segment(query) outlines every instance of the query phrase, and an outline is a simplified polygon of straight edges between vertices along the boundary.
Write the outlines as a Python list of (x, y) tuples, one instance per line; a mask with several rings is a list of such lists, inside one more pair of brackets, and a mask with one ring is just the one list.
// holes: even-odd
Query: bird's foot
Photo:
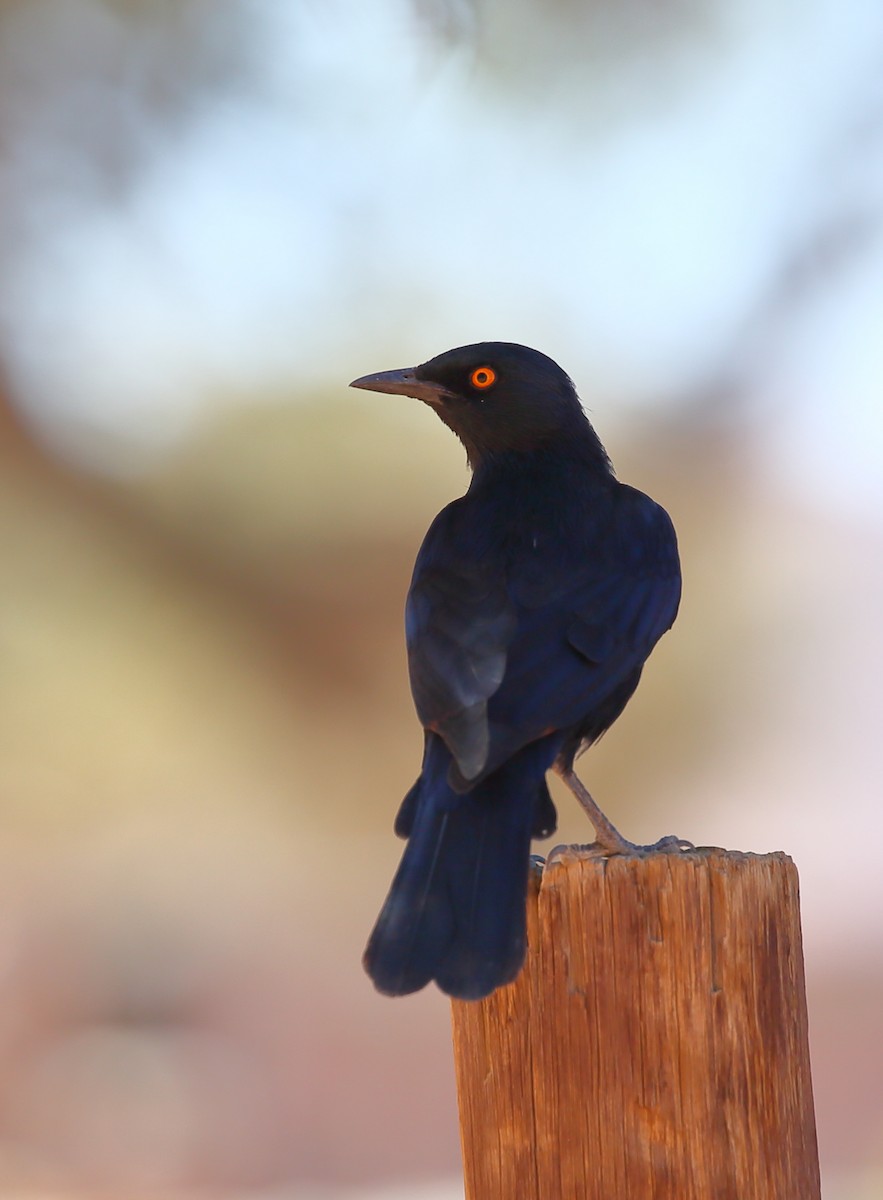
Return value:
[(680, 853), (695, 850), (693, 843), (671, 834), (652, 844), (646, 845), (633, 843), (618, 834), (614, 839), (608, 838), (580, 847), (581, 851), (591, 857), (637, 856), (643, 857), (658, 853)]
[(674, 853), (695, 851), (697, 846), (688, 840), (680, 838), (675, 835), (667, 835), (653, 844), (638, 848), (645, 853)]

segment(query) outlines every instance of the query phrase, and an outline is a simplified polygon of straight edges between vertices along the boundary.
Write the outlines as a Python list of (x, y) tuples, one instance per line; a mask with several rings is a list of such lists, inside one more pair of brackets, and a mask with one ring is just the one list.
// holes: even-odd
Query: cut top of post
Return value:
[(494, 1200), (515, 1195), (538, 1200), (620, 1200), (812, 1200), (819, 1195), (796, 869), (787, 854), (742, 854), (716, 850), (597, 859), (576, 847), (555, 850), (529, 896), (529, 951), (525, 970), (516, 982), (478, 1003), (454, 1002), (454, 1036), (468, 1200)]

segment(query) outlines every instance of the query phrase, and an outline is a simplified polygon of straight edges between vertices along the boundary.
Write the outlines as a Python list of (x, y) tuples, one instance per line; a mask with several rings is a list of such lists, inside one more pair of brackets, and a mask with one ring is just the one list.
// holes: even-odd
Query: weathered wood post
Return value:
[(573, 847), (555, 850), (530, 890), (528, 960), (519, 980), (480, 1002), (453, 1002), (453, 1030), (467, 1200), (819, 1200), (820, 1188), (810, 1073), (797, 870), (786, 854), (752, 855), (711, 848), (684, 853), (597, 859)]

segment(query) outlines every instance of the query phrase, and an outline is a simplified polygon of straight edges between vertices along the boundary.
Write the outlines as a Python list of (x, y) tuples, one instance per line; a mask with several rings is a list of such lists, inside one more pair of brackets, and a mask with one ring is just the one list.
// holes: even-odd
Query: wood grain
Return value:
[(453, 1029), (467, 1200), (818, 1200), (820, 1191), (810, 1075), (797, 872), (786, 854), (742, 854), (715, 850), (597, 860), (576, 848), (558, 848), (532, 889), (528, 907), (530, 949), (524, 971), (515, 983), (479, 1003), (453, 1002)]

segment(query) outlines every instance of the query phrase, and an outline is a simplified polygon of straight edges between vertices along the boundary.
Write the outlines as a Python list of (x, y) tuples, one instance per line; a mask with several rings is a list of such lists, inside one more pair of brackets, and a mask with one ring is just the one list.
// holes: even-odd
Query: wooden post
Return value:
[(532, 887), (528, 905), (529, 950), (525, 969), (514, 983), (480, 1002), (453, 1002), (453, 1032), (467, 1200), (819, 1200), (820, 1188), (809, 1062), (797, 871), (786, 854), (753, 855), (706, 849), (687, 853), (596, 859), (575, 848), (560, 847)]

